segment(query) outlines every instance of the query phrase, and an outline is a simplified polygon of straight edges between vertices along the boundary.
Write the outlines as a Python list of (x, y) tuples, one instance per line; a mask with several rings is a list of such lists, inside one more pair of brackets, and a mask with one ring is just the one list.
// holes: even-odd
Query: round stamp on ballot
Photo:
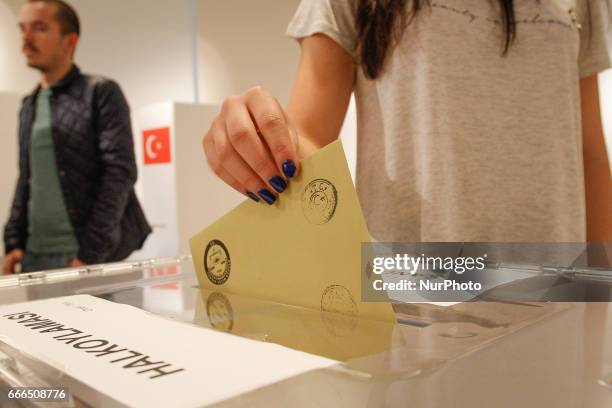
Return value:
[(213, 292), (208, 296), (206, 303), (206, 312), (212, 327), (217, 330), (227, 332), (231, 332), (233, 328), (234, 316), (233, 309), (229, 300), (226, 296), (218, 292)]
[(322, 319), (330, 334), (336, 337), (346, 337), (350, 335), (357, 325), (358, 311), (357, 305), (348, 289), (340, 285), (330, 285), (324, 291), (321, 297), (321, 305)]
[(336, 188), (330, 181), (323, 179), (316, 179), (309, 183), (305, 189), (302, 198), (302, 210), (304, 215), (308, 222), (317, 225), (322, 225), (328, 223), (334, 215), (338, 204), (338, 194)]
[(340, 285), (329, 285), (324, 291), (321, 298), (321, 311), (328, 312), (332, 312), (355, 316), (358, 314), (357, 305), (348, 289)]
[(211, 240), (208, 244), (205, 250), (204, 257), (204, 267), (206, 275), (211, 282), (216, 285), (221, 285), (227, 282), (229, 278), (231, 269), (231, 258), (226, 246), (220, 240)]

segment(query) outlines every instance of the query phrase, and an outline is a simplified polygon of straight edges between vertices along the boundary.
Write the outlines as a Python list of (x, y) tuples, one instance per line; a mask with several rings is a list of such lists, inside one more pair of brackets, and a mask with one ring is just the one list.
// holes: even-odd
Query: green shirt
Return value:
[(78, 244), (69, 218), (60, 184), (52, 135), (50, 100), (52, 94), (52, 90), (41, 90), (38, 95), (36, 103), (36, 113), (31, 132), (30, 155), (30, 198), (28, 204), (28, 238), (26, 251), (38, 254), (76, 254), (78, 250)]

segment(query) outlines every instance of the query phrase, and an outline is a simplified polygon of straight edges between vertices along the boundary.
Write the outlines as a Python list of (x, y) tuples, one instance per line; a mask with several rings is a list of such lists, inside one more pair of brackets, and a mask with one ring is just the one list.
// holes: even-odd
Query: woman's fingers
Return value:
[(214, 138), (212, 132), (212, 126), (203, 139), (203, 146), (209, 167), (218, 177), (241, 194), (246, 194), (246, 189), (230, 174), (225, 170), (221, 164), (214, 146)]
[(256, 87), (248, 91), (244, 96), (246, 106), (269, 151), (273, 158), (278, 170), (282, 172), (287, 179), (293, 178), (298, 173), (298, 163), (297, 146), (291, 135), (284, 111), (276, 99), (269, 93), (260, 87)]
[(262, 200), (271, 205), (278, 199), (278, 194), (284, 192), (289, 182), (298, 172), (297, 140), (291, 129), (283, 109), (273, 96), (257, 86), (241, 96), (227, 98), (219, 114), (204, 137), (203, 143), (206, 157), (209, 165), (216, 175), (236, 190), (256, 201)]
[[(287, 186), (286, 180), (280, 174), (264, 142), (259, 136), (248, 111), (241, 99), (237, 98), (229, 98), (224, 104), (222, 111), (225, 120), (227, 140), (229, 140), (230, 146), (225, 146), (230, 152), (233, 148), (240, 158), (241, 164), (245, 164), (252, 170), (249, 174), (249, 176), (257, 175), (263, 183), (266, 183), (272, 189), (278, 193), (284, 192)], [(231, 158), (231, 162), (226, 164), (223, 160), (224, 167), (233, 174), (233, 170), (244, 172), (245, 170), (242, 165), (239, 165), (238, 161), (232, 154), (228, 153)], [(259, 191), (267, 186), (261, 185)], [(231, 170), (228, 166), (232, 166)]]
[(204, 142), (206, 154), (212, 169), (221, 179), (241, 193), (246, 195), (254, 201), (260, 201), (260, 199), (271, 205), (276, 201), (276, 197), (259, 177), (242, 158), (234, 148), (227, 137), (223, 121), (219, 120), (215, 120)]

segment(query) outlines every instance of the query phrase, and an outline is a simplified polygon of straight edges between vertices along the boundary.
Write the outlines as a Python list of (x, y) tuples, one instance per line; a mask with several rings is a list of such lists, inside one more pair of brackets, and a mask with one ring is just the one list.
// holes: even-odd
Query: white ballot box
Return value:
[(612, 406), (612, 391), (604, 385), (606, 370), (612, 366), (606, 344), (612, 324), (609, 304), (559, 303), (470, 302), (444, 307), (428, 304), (394, 304), (396, 323), (368, 320), (198, 288), (191, 260), (185, 257), (0, 278), (0, 391), (16, 387), (63, 388), (70, 398), (53, 406), (123, 407), (127, 406), (306, 407), (581, 407), (600, 408)]

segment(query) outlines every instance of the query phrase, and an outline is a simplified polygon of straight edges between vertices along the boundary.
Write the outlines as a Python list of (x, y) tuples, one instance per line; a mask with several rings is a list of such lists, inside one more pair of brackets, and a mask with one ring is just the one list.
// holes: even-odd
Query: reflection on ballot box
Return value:
[[(96, 347), (96, 342), (73, 345), (52, 338), (53, 333), (41, 333), (23, 325), (54, 323), (3, 321), (2, 336), (19, 331), (19, 341), (12, 341), (12, 349), (0, 343), (0, 383), (11, 379), (30, 387), (34, 379), (50, 386), (69, 386), (71, 395), (93, 407), (115, 407), (114, 400), (149, 400), (160, 393), (178, 403), (180, 398), (171, 392), (179, 390), (183, 401), (209, 401), (214, 407), (407, 407), (529, 407), (606, 408), (612, 406), (612, 391), (603, 385), (612, 365), (610, 345), (612, 326), (608, 303), (571, 303), (467, 302), (445, 307), (431, 304), (394, 303), (394, 322), (383, 322), (358, 316), (346, 309), (342, 291), (333, 293), (330, 310), (302, 307), (230, 293), (219, 288), (200, 290), (190, 258), (105, 266), (88, 272), (67, 271), (0, 278), (0, 298), (7, 305), (28, 300), (18, 296), (27, 295), (29, 300), (88, 293), (114, 302), (78, 297), (77, 302), (99, 313), (70, 308), (72, 315), (54, 313), (48, 304), (32, 302), (10, 307), (2, 315), (28, 311), (85, 332), (82, 342), (105, 339), (151, 356), (151, 361), (167, 361), (187, 370), (161, 378), (165, 381), (176, 380), (171, 387), (163, 382), (132, 388), (114, 386), (120, 373), (133, 380), (141, 378), (131, 360), (113, 363), (98, 358), (77, 347)], [(93, 381), (100, 374), (99, 365), (114, 373), (101, 382)], [(74, 358), (58, 360), (59, 352), (72, 354)], [(23, 351), (36, 354), (38, 358), (29, 360)], [(296, 370), (299, 361), (305, 364), (306, 370)], [(266, 375), (275, 381), (260, 382)], [(173, 320), (153, 318), (156, 314)], [(75, 370), (75, 363), (87, 368)], [(120, 369), (119, 363), (133, 368)]]
[(288, 347), (340, 361), (348, 361), (355, 358), (379, 354), (390, 349), (394, 323), (360, 318), (353, 314), (330, 311), (318, 311), (305, 308), (284, 305), (267, 301), (260, 301), (236, 295), (204, 291), (196, 305), (195, 319), (196, 324), (241, 336), (263, 341), (280, 344)]
[[(197, 300), (194, 322), (198, 325), (249, 338), (281, 345), (345, 362), (340, 368), (307, 373), (281, 382), (276, 388), (257, 390), (220, 406), (247, 406), (273, 402), (301, 407), (318, 400), (324, 406), (364, 407), (371, 406), (403, 407), (408, 402), (419, 407), (463, 407), (484, 406), (509, 407), (540, 407), (544, 406), (567, 407), (600, 406), (583, 404), (589, 389), (584, 383), (588, 338), (583, 331), (585, 323), (585, 304), (517, 304), (486, 302), (473, 302), (444, 307), (428, 304), (394, 304), (398, 323), (394, 324), (269, 302), (206, 289)], [(284, 398), (284, 390), (291, 390), (291, 397)]]

